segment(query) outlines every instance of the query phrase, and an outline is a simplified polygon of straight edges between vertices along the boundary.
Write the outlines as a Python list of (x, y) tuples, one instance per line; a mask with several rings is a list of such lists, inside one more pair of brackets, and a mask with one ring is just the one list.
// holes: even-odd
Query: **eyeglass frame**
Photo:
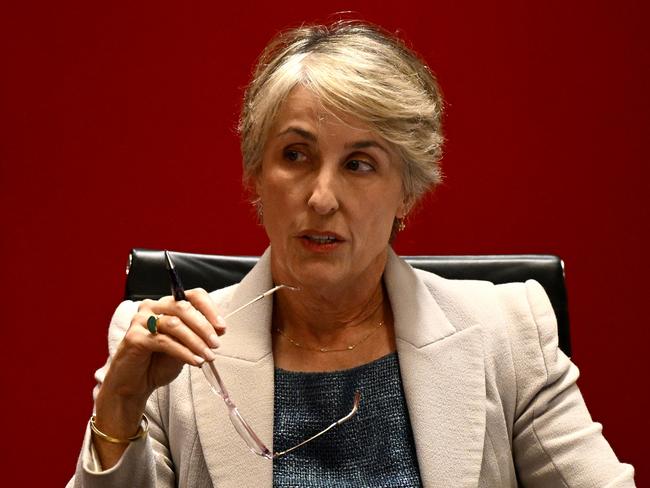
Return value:
[[(323, 435), (329, 431), (349, 420), (358, 412), (361, 396), (359, 391), (355, 391), (354, 401), (351, 411), (346, 415), (310, 437), (290, 448), (279, 452), (273, 452), (267, 447), (242, 416), (229, 394), (216, 368), (213, 361), (206, 361), (200, 366), (212, 390), (216, 395), (222, 398), (228, 409), (230, 421), (237, 432), (254, 454), (269, 460), (273, 460), (285, 455), (301, 447)], [(251, 305), (283, 288), (297, 290), (297, 288), (282, 284), (274, 287), (224, 316), (227, 319)]]

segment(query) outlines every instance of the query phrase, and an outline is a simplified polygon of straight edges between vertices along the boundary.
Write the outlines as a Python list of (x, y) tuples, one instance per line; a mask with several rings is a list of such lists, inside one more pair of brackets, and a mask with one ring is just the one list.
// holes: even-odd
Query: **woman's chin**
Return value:
[(353, 282), (353, 277), (343, 269), (333, 263), (304, 263), (299, 266), (293, 274), (294, 278), (304, 290), (310, 289), (314, 291), (345, 287), (349, 284)]
[(272, 255), (273, 262), (272, 267), (275, 282), (299, 287), (305, 291), (309, 291), (318, 294), (336, 294), (356, 288), (362, 283), (367, 283), (372, 289), (373, 283), (381, 279), (386, 259), (386, 253), (384, 249), (376, 258), (368, 263), (361, 257), (354, 258), (345, 252), (316, 254), (300, 252)]

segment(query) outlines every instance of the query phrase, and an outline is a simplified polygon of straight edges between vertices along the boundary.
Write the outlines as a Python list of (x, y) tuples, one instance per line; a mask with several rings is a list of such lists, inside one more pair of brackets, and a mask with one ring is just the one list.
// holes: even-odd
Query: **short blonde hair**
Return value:
[(261, 167), (264, 146), (278, 110), (293, 88), (300, 84), (312, 90), (327, 109), (353, 115), (390, 143), (404, 162), (403, 185), (406, 197), (414, 202), (441, 180), (440, 163), (443, 139), (441, 124), (443, 101), (436, 79), (424, 61), (400, 40), (377, 26), (361, 22), (346, 21), (327, 25), (304, 26), (279, 33), (268, 45), (260, 56), (251, 81), (246, 90), (239, 125), (245, 182), (250, 183)]

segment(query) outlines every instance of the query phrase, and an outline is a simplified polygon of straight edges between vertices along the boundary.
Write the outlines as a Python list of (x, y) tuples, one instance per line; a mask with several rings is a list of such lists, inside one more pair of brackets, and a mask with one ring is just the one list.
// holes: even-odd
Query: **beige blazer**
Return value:
[[(620, 464), (601, 432), (601, 425), (592, 422), (577, 386), (578, 370), (558, 348), (555, 316), (543, 288), (534, 281), (496, 286), (487, 282), (446, 279), (412, 268), (391, 251), (384, 276), (394, 315), (398, 357), (422, 481), (425, 487), (634, 487), (632, 466)], [(186, 367), (175, 381), (153, 393), (146, 411), (152, 425), (149, 438), (131, 444), (116, 467), (103, 472), (94, 458), (87, 431), (75, 476), (68, 486), (83, 487), (133, 486), (242, 488), (272, 486), (272, 463), (250, 453), (231, 425), (224, 402), (213, 393), (199, 368)], [(264, 300), (232, 317), (218, 353), (217, 366), (241, 412), (269, 447), (273, 438), (274, 374), (271, 334), (272, 299)], [(237, 285), (212, 293), (225, 314), (272, 286), (269, 249), (256, 267)], [(116, 311), (109, 330), (109, 350), (112, 356), (138, 306), (126, 301)], [(110, 360), (97, 374), (100, 384)]]

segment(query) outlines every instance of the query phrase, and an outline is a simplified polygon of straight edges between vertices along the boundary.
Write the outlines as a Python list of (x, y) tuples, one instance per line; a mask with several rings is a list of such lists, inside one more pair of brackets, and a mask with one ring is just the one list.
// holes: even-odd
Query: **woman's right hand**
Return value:
[[(218, 336), (225, 333), (225, 323), (213, 301), (205, 290), (198, 288), (185, 292), (188, 301), (175, 301), (173, 297), (167, 296), (157, 300), (146, 300), (142, 301), (112, 359), (96, 400), (96, 425), (99, 430), (113, 437), (125, 439), (134, 435), (138, 430), (147, 399), (156, 388), (166, 385), (178, 376), (184, 364), (197, 366), (216, 357), (212, 349), (219, 347)], [(116, 463), (127, 445), (123, 444), (111, 444), (94, 435), (94, 444), (98, 451), (104, 469)], [(147, 329), (147, 320), (153, 315), (159, 316), (156, 335)]]

